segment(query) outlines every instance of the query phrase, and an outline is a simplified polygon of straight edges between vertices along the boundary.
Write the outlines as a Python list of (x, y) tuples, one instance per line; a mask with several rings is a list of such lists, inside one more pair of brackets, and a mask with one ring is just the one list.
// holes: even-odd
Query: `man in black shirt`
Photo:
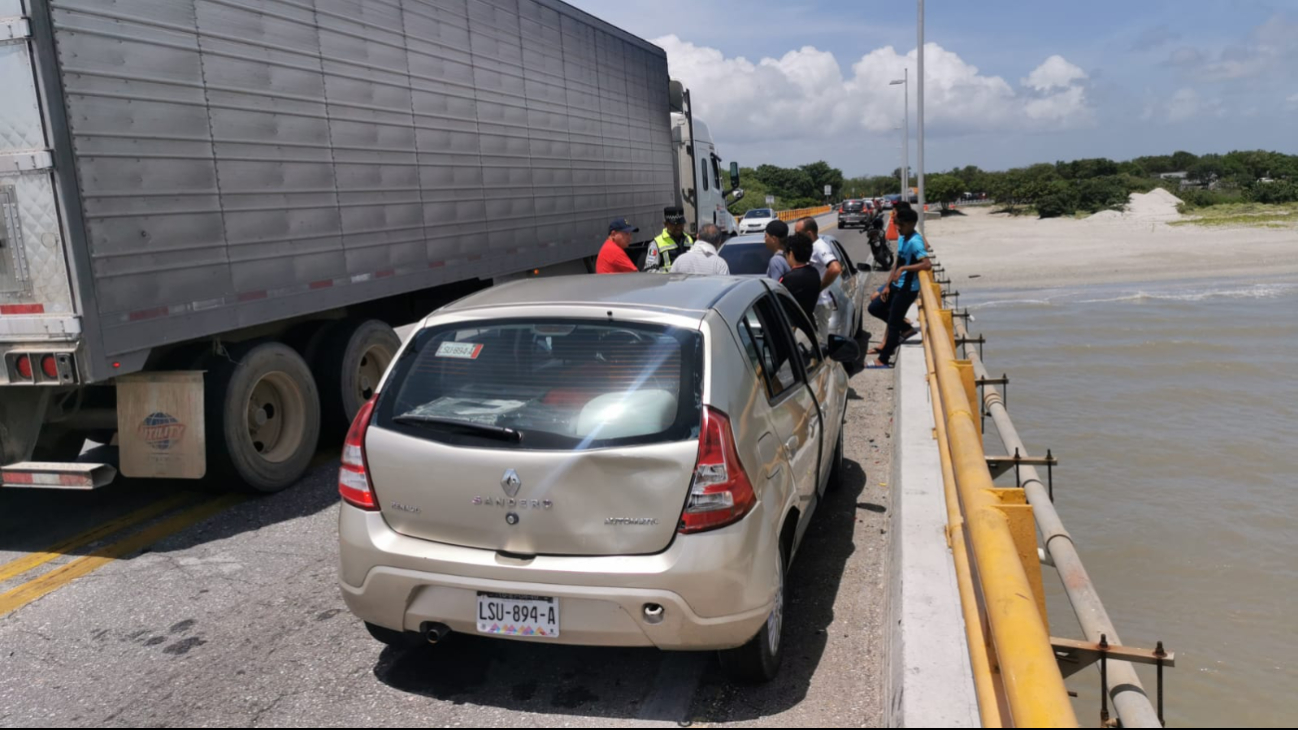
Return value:
[(787, 260), (791, 269), (780, 281), (790, 292), (803, 309), (813, 324), (816, 322), (815, 309), (820, 296), (821, 286), (821, 278), (816, 268), (809, 265), (813, 251), (813, 241), (803, 234), (796, 234), (786, 240)]

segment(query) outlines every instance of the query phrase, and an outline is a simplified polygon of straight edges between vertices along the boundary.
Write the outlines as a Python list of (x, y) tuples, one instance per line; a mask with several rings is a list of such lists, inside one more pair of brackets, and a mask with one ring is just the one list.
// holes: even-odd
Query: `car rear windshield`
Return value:
[(864, 208), (864, 201), (848, 201), (844, 203), (842, 208), (843, 212), (861, 212)]
[(764, 243), (730, 243), (722, 246), (718, 253), (726, 262), (731, 275), (766, 275), (772, 255)]
[(702, 338), (699, 332), (664, 326), (603, 321), (548, 319), (478, 322), (422, 330), (396, 366), (378, 402), (376, 426), (422, 438), (483, 448), (578, 450), (685, 440), (697, 437), (701, 408)]

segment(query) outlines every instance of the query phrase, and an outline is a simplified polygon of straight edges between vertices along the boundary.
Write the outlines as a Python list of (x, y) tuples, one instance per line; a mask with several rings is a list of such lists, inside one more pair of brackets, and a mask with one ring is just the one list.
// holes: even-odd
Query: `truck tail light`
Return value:
[(344, 443), (339, 474), (339, 490), (343, 501), (355, 507), (369, 511), (377, 511), (379, 506), (369, 478), (364, 442), (376, 400), (372, 399), (362, 406), (352, 423)]
[(33, 370), (31, 360), (28, 355), (19, 355), (15, 362), (15, 367), (19, 375), (26, 380), (33, 380)]
[(731, 423), (726, 415), (710, 407), (705, 407), (700, 435), (699, 454), (688, 500), (682, 516), (679, 532), (686, 534), (702, 532), (730, 525), (744, 518), (756, 505), (757, 499), (747, 474), (739, 458)]

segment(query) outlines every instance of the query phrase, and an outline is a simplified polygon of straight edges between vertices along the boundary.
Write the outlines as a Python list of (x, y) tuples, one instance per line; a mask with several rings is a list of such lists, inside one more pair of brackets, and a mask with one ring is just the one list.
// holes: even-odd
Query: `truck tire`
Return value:
[(379, 320), (346, 320), (329, 327), (311, 346), (310, 359), (313, 373), (320, 391), (324, 433), (330, 437), (343, 435), (358, 411), (377, 391), (380, 380), (400, 348), (402, 342), (392, 327)]
[(205, 384), (206, 433), (209, 473), (238, 480), (252, 492), (276, 493), (296, 482), (308, 467), (318, 445), (320, 426), (320, 400), (314, 379), (302, 356), (286, 345), (275, 342), (262, 342), (228, 354), (208, 357)]

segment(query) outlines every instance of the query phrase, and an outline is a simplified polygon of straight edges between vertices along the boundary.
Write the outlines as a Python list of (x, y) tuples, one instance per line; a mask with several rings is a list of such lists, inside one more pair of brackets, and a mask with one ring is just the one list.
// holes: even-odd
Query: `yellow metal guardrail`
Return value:
[(776, 213), (780, 221), (789, 221), (804, 217), (822, 215), (831, 211), (832, 207), (827, 205), (810, 208), (806, 208), (782, 211)]
[(949, 532), (966, 621), (975, 683), (984, 727), (1078, 727), (1078, 722), (1064, 684), (1048, 629), (1032, 511), (1021, 489), (996, 488), (984, 453), (972, 364), (957, 358), (952, 311), (943, 308), (941, 290), (928, 271), (921, 273), (921, 323), (947, 493)]

